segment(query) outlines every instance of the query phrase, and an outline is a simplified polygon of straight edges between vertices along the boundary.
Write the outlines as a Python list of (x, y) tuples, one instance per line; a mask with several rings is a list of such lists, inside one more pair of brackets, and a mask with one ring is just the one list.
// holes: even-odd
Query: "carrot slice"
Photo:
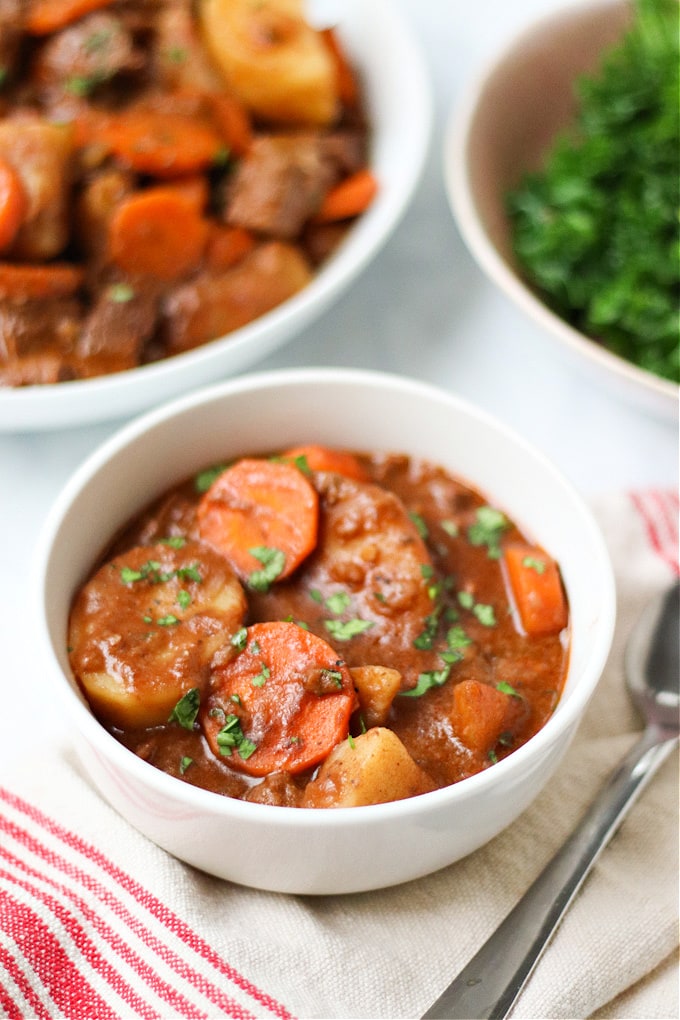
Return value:
[(165, 280), (178, 279), (197, 266), (201, 259), (208, 236), (208, 223), (196, 209), (192, 199), (177, 189), (160, 187), (137, 192), (122, 201), (113, 213), (109, 225), (109, 247), (111, 259), (127, 273), (153, 276)]
[(161, 178), (183, 177), (203, 170), (213, 164), (224, 148), (224, 143), (216, 130), (204, 123), (185, 116), (150, 110), (136, 109), (105, 117), (93, 119), (85, 128), (89, 133), (89, 141), (98, 142), (126, 165), (138, 172)]
[(313, 219), (314, 223), (328, 223), (350, 218), (357, 216), (366, 210), (373, 200), (378, 190), (377, 180), (370, 170), (363, 168), (345, 179), (329, 190), (322, 202), (320, 207)]
[(321, 638), (293, 623), (276, 621), (256, 624), (246, 629), (244, 648), (235, 658), (214, 670), (211, 680), (211, 693), (200, 713), (199, 720), (213, 753), (234, 768), (253, 776), (264, 776), (275, 771), (298, 773), (312, 767), (325, 758), (333, 747), (348, 735), (350, 716), (355, 706), (355, 695), (349, 670), (336, 651)]
[(53, 263), (44, 265), (0, 263), (0, 299), (18, 300), (43, 299), (65, 297), (75, 293), (83, 282), (84, 274), (82, 269), (69, 263)]
[(207, 177), (201, 174), (197, 174), (183, 178), (179, 178), (164, 184), (164, 188), (181, 195), (194, 207), (197, 212), (202, 213), (206, 210), (210, 197), (210, 190)]
[(504, 548), (504, 560), (510, 587), (522, 626), (528, 635), (545, 635), (557, 633), (567, 625), (568, 617), (567, 604), (557, 563), (539, 547), (526, 544), (514, 543)]
[(198, 518), (201, 537), (223, 552), (241, 578), (253, 587), (266, 588), (270, 582), (289, 576), (314, 548), (317, 540), (319, 510), (316, 490), (300, 470), (291, 464), (263, 459), (247, 458), (239, 461), (219, 475), (198, 505)]
[(455, 686), (453, 693), (453, 711), (452, 716), (455, 733), (466, 747), (475, 752), (485, 755), (495, 746), (503, 733), (511, 729), (512, 724), (517, 722), (519, 717), (526, 712), (525, 704), (522, 699), (488, 684), (471, 679), (462, 681)]
[(28, 199), (21, 179), (12, 165), (0, 156), (0, 252), (12, 244), (28, 210)]
[(114, 0), (31, 0), (25, 22), (25, 28), (31, 35), (47, 35), (61, 29), (91, 12), (110, 5)]
[(206, 254), (206, 259), (209, 267), (214, 270), (222, 270), (230, 268), (242, 260), (256, 245), (255, 236), (245, 228), (225, 226), (212, 222)]
[(332, 28), (321, 29), (321, 35), (333, 59), (335, 65), (338, 93), (343, 104), (348, 107), (353, 107), (357, 105), (360, 93), (359, 86), (352, 66), (338, 38), (336, 31)]
[(283, 459), (297, 460), (303, 458), (310, 470), (315, 471), (336, 473), (360, 481), (368, 481), (368, 476), (358, 459), (355, 455), (349, 452), (330, 448), (314, 444), (293, 447), (282, 454)]

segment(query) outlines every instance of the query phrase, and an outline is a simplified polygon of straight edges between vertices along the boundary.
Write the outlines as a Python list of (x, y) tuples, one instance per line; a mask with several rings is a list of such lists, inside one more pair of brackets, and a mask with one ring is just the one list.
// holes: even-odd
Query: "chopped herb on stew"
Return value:
[(176, 722), (185, 729), (192, 730), (197, 718), (200, 705), (200, 693), (199, 688), (191, 688), (177, 703), (170, 714), (168, 722)]
[(248, 550), (262, 565), (262, 569), (252, 572), (248, 579), (249, 586), (256, 591), (267, 592), (270, 586), (281, 574), (285, 567), (285, 556), (281, 550), (265, 546), (258, 546)]

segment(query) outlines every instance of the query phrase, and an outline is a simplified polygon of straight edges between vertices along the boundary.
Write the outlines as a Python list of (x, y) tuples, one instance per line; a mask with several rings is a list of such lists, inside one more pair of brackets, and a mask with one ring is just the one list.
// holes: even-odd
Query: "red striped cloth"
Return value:
[(0, 1009), (12, 1020), (34, 1017), (49, 1020), (56, 1016), (105, 1020), (131, 1016), (152, 1020), (180, 1017), (194, 1020), (211, 1016), (241, 1018), (266, 1017), (291, 1018), (287, 1009), (240, 974), (166, 904), (116, 864), (111, 857), (9, 790), (0, 786), (0, 930), (5, 936), (0, 942)]
[[(518, 894), (536, 873), (554, 836), (554, 818), (573, 824), (619, 756), (631, 742), (637, 722), (621, 684), (622, 650), (628, 632), (646, 599), (678, 575), (678, 494), (649, 491), (604, 498), (594, 505), (616, 570), (619, 610), (613, 653), (572, 753), (540, 799), (510, 830), (464, 861), (407, 887), (354, 897), (305, 900), (243, 889), (198, 873), (149, 843), (102, 802), (64, 748), (56, 747), (47, 762), (36, 753), (0, 780), (0, 1016), (12, 1020), (75, 1020), (204, 1018), (405, 1017), (420, 1015), (452, 975), (453, 959), (466, 960), (507, 908), (508, 860)], [(662, 855), (678, 836), (671, 776), (659, 777), (602, 859), (603, 878), (596, 872), (573, 907), (514, 1012), (515, 1016), (587, 1016), (660, 967), (677, 946), (677, 856)], [(678, 1015), (667, 994), (664, 1007), (635, 999), (637, 1013), (628, 1013), (617, 998), (617, 1017)]]

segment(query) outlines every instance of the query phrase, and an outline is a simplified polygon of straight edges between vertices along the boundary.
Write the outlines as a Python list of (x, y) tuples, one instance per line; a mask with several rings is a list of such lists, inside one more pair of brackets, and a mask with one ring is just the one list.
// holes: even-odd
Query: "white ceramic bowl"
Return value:
[[(173, 402), (127, 425), (89, 458), (71, 479), (52, 508), (37, 550), (36, 630), (49, 675), (64, 704), (75, 744), (88, 776), (102, 794), (131, 824), (174, 855), (207, 872), (249, 886), (290, 893), (329, 894), (363, 891), (399, 883), (430, 873), (474, 851), (514, 820), (533, 800), (560, 762), (594, 689), (609, 650), (615, 615), (615, 593), (610, 561), (599, 530), (580, 497), (542, 456), (496, 421), (462, 401), (427, 385), (380, 373), (337, 369), (301, 369), (243, 376)], [(73, 594), (119, 526), (157, 494), (205, 465), (241, 454), (300, 444), (309, 441), (358, 449), (379, 449), (429, 457), (480, 489), (559, 559), (571, 607), (572, 648), (565, 694), (543, 729), (515, 752), (487, 770), (450, 787), (407, 800), (373, 806), (321, 810), (277, 807), (230, 799), (191, 786), (154, 768), (123, 747), (92, 716), (70, 672), (66, 644), (67, 619)]]
[(431, 122), (431, 93), (425, 65), (413, 35), (390, 0), (345, 0), (341, 4), (312, 0), (309, 16), (323, 24), (328, 13), (363, 80), (372, 134), (370, 161), (381, 188), (371, 208), (360, 218), (336, 253), (328, 260), (304, 290), (270, 312), (242, 328), (194, 350), (147, 366), (95, 379), (12, 389), (0, 387), (0, 432), (43, 430), (125, 417), (200, 386), (245, 370), (293, 337), (318, 316), (351, 284), (383, 245), (405, 211), (418, 181), (429, 142)]
[(573, 120), (577, 102), (572, 87), (577, 76), (597, 70), (603, 50), (619, 40), (630, 18), (630, 5), (620, 0), (596, 0), (563, 8), (522, 30), (483, 68), (452, 112), (445, 140), (444, 171), (449, 200), (460, 232), (480, 267), (501, 290), (540, 326), (557, 351), (588, 376), (635, 407), (665, 419), (677, 419), (679, 386), (634, 366), (576, 330), (550, 310), (522, 279), (512, 249), (509, 224), (504, 207), (504, 197), (527, 170), (537, 169), (556, 135)]

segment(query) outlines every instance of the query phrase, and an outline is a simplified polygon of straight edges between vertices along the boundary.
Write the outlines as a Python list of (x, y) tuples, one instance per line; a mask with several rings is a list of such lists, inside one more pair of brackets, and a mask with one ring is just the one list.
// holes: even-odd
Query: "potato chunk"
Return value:
[(433, 790), (435, 785), (427, 774), (418, 766), (394, 732), (384, 727), (376, 727), (349, 741), (343, 741), (333, 749), (315, 777), (306, 788), (302, 806), (315, 808), (348, 807), (382, 803), (403, 799)]
[(301, 0), (201, 0), (200, 16), (205, 44), (215, 63), (234, 92), (255, 115), (274, 122), (300, 125), (327, 126), (334, 120), (337, 110), (337, 80), (333, 58), (321, 35), (305, 20)]
[(350, 672), (356, 688), (359, 700), (361, 714), (365, 724), (369, 728), (382, 725), (386, 722), (393, 699), (400, 690), (402, 678), (401, 674), (398, 670), (381, 666), (369, 665), (351, 668)]
[(0, 155), (9, 161), (21, 179), (28, 201), (28, 212), (10, 251), (11, 258), (35, 261), (50, 260), (61, 253), (69, 240), (69, 201), (71, 182), (71, 161), (74, 149), (71, 126), (53, 123), (36, 116), (27, 116), (0, 121)]

